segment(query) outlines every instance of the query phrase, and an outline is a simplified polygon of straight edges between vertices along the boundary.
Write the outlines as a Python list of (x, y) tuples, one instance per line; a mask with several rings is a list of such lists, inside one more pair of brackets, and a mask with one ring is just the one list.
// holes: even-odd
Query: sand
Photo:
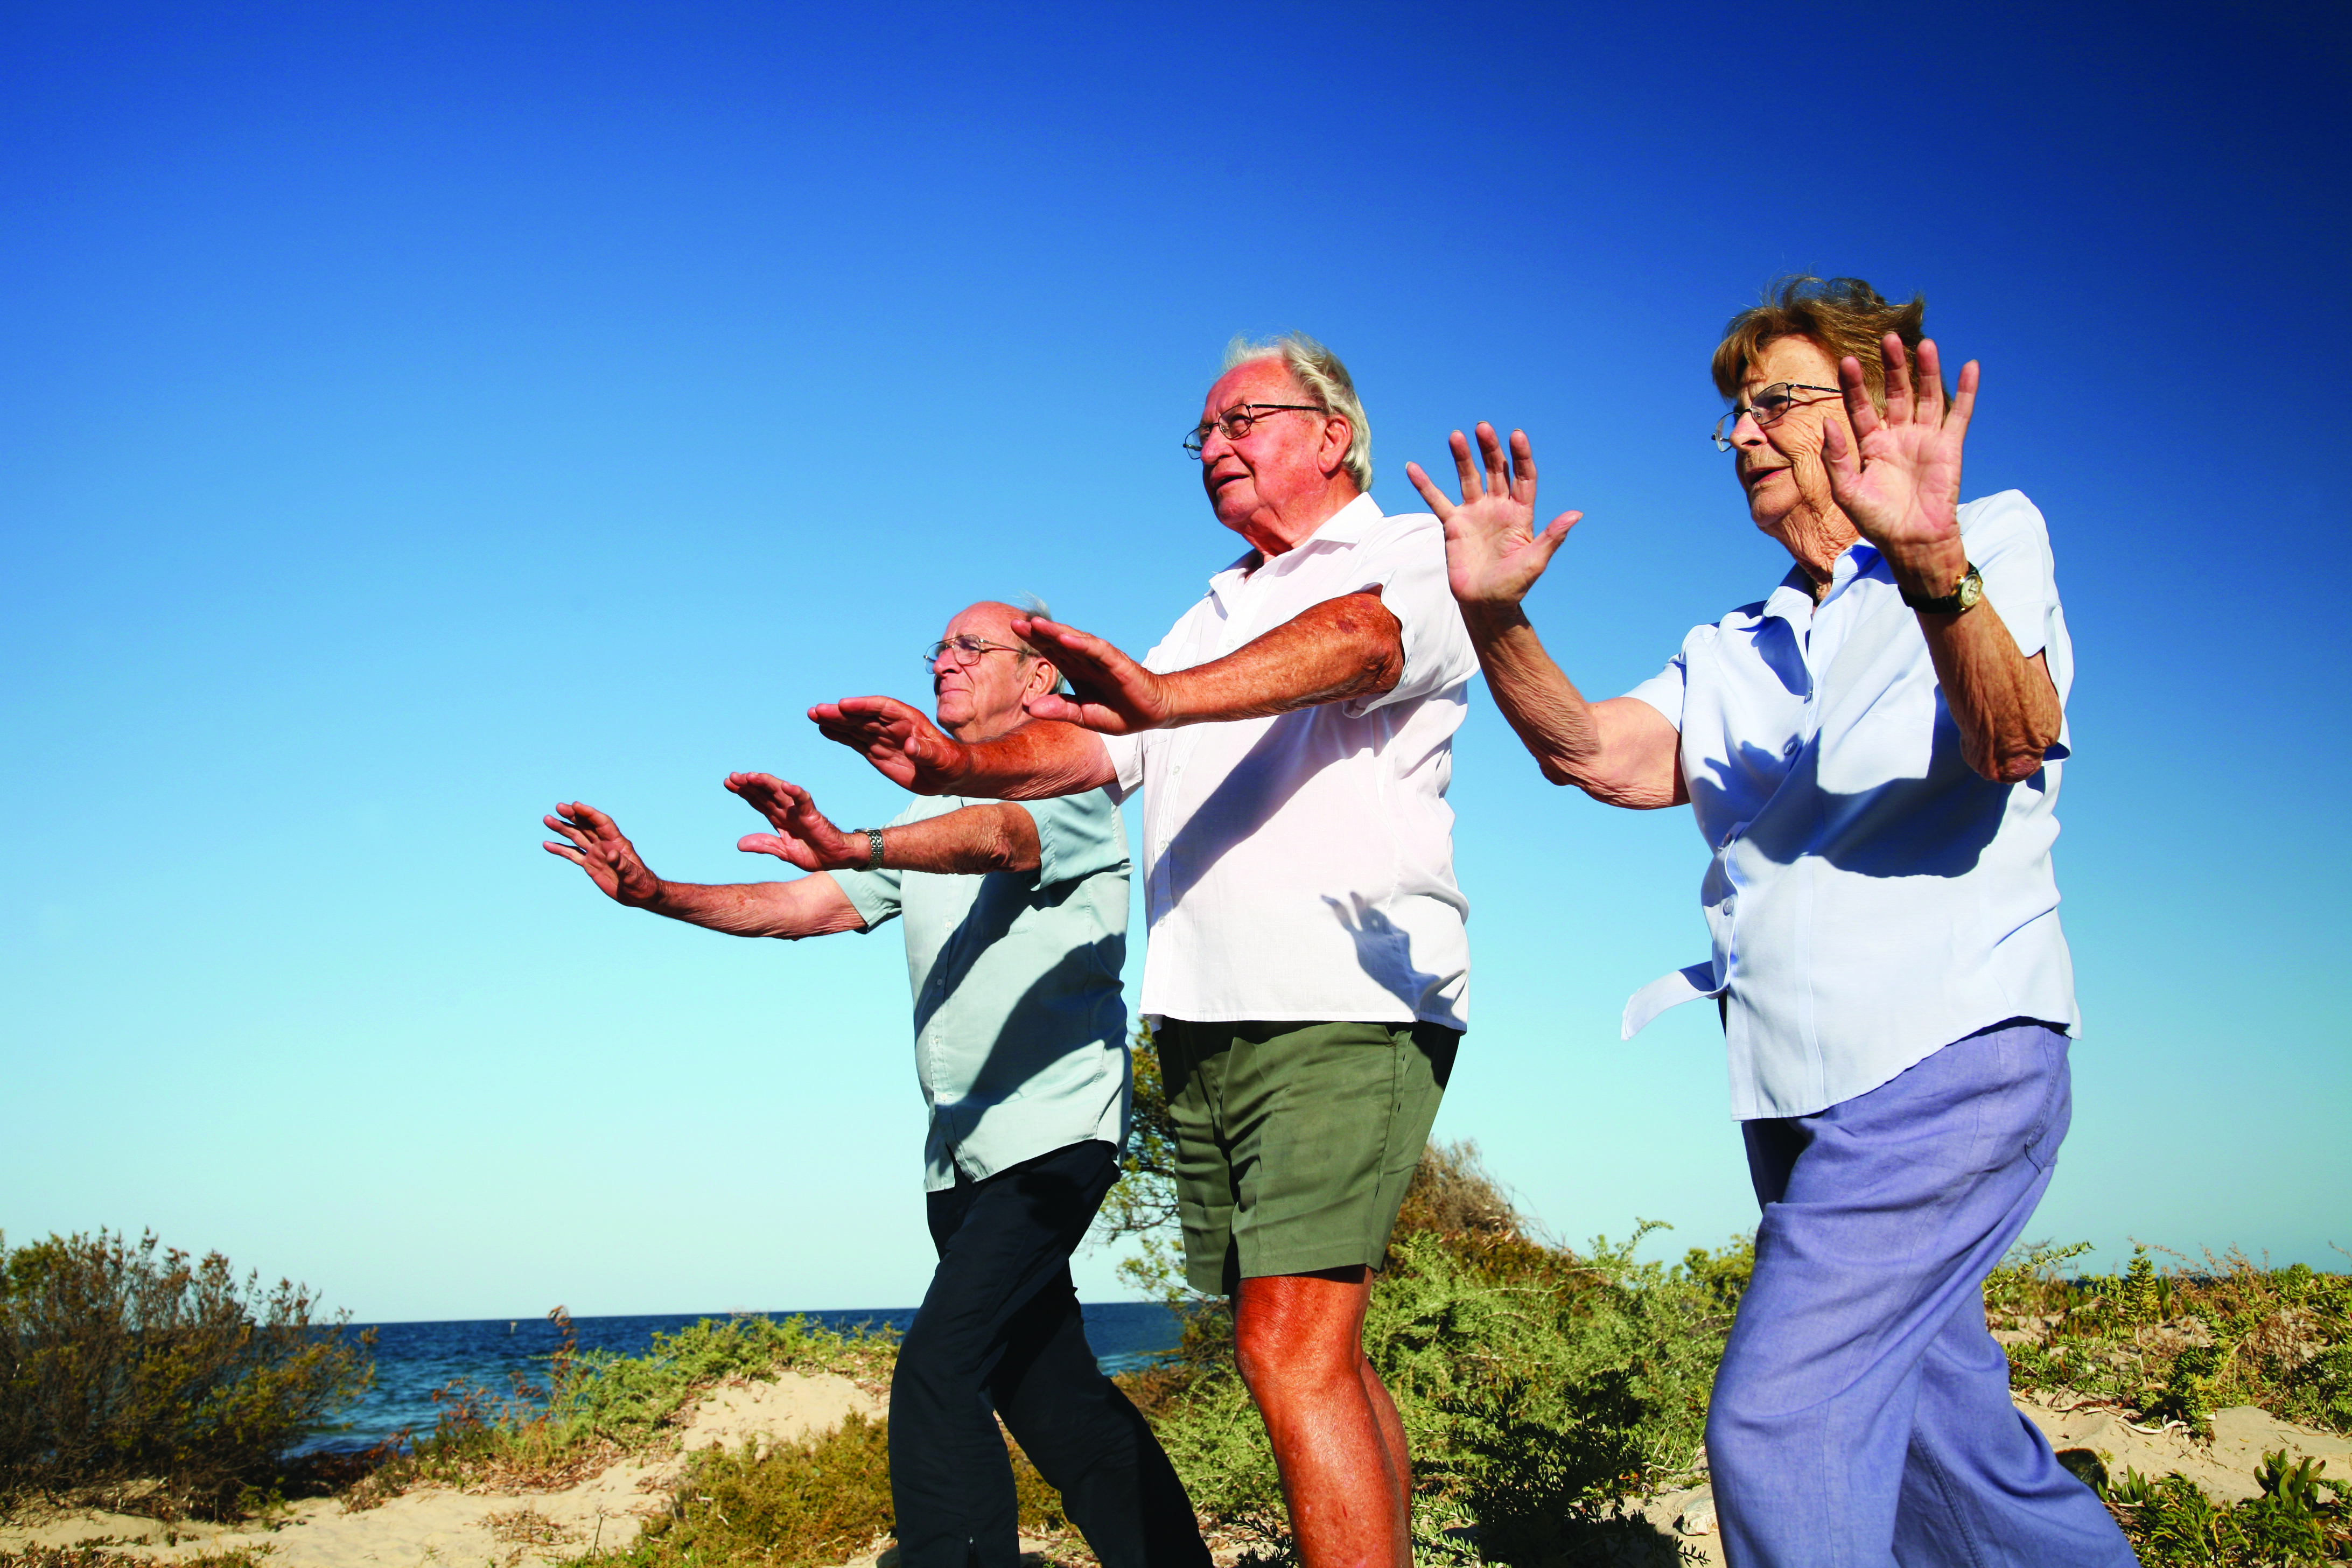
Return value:
[[(706, 1395), (683, 1420), (677, 1451), (616, 1464), (590, 1480), (562, 1490), (478, 1491), (422, 1487), (362, 1511), (347, 1511), (336, 1499), (306, 1500), (273, 1530), (183, 1524), (176, 1531), (144, 1517), (82, 1511), (0, 1523), (0, 1550), (95, 1543), (162, 1563), (194, 1552), (265, 1546), (272, 1568), (525, 1568), (631, 1543), (646, 1518), (661, 1512), (688, 1452), (719, 1444), (796, 1439), (834, 1428), (853, 1410), (874, 1417), (884, 1414), (881, 1399), (843, 1377), (791, 1373), (725, 1385)], [(2271, 1450), (2324, 1460), (2330, 1477), (2352, 1479), (2352, 1438), (2286, 1422), (2249, 1405), (2219, 1412), (2210, 1443), (2198, 1442), (2179, 1427), (2143, 1431), (2105, 1405), (2074, 1407), (2069, 1399), (2018, 1395), (2018, 1407), (2059, 1448), (2092, 1449), (2117, 1479), (2129, 1468), (2152, 1477), (2179, 1471), (2218, 1500), (2255, 1496), (2254, 1469)], [(1709, 1490), (1703, 1485), (1648, 1500), (1641, 1512), (1710, 1565), (1723, 1563)], [(846, 1568), (889, 1568), (892, 1554), (879, 1542)], [(1034, 1552), (1047, 1543), (1024, 1540)]]

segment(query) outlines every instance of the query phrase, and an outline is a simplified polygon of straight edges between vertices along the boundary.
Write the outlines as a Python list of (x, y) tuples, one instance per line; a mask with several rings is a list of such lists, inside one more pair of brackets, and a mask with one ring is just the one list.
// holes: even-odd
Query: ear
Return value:
[(1335, 476), (1345, 468), (1347, 454), (1352, 443), (1352, 423), (1343, 416), (1332, 413), (1323, 421), (1323, 434), (1318, 455), (1319, 469), (1328, 477)]
[(1033, 659), (1031, 674), (1024, 689), (1029, 696), (1039, 696), (1053, 691), (1059, 682), (1060, 675), (1056, 666), (1042, 657)]

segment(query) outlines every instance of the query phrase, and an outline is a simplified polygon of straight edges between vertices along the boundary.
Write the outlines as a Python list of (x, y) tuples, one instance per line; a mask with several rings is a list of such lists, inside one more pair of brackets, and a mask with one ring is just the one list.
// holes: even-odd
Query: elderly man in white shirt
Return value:
[(1191, 1283), (1234, 1298), (1238, 1364), (1267, 1425), (1303, 1562), (1312, 1568), (1410, 1563), (1410, 1467), (1395, 1407), (1360, 1350), (1368, 1295), (1466, 1025), (1466, 904), (1453, 879), (1446, 784), (1475, 658), (1446, 584), (1443, 531), (1431, 515), (1384, 516), (1370, 498), (1370, 430), (1345, 367), (1321, 345), (1297, 334), (1267, 344), (1235, 343), (1188, 441), (1217, 518), (1251, 545), (1139, 664), (1093, 636), (1039, 618), (1015, 627), (1059, 664), (1077, 693), (1032, 699), (1026, 725), (981, 746), (949, 740), (902, 703), (866, 697), (812, 710), (820, 727), (917, 792), (1023, 800), (1093, 788), (1142, 792), (1150, 934), (1140, 1009), (1154, 1021), (1179, 1142), (1178, 1183)]
[(1702, 889), (1714, 956), (1646, 988), (1628, 1005), (1626, 1034), (1678, 999), (1718, 997), (1728, 1041), (1732, 1095), (1762, 1214), (1755, 1266), (1713, 1391), (1706, 1447), (1727, 1559), (1733, 1564), (2129, 1564), (2133, 1556), (2105, 1510), (2011, 1405), (2004, 1353), (1987, 1331), (1979, 1289), (2045, 1190), (2072, 1110), (2066, 1050), (2077, 1019), (2050, 856), (2073, 663), (2042, 518), (2014, 490), (1960, 504), (1960, 453), (1979, 381), (1971, 362), (1948, 410), (1920, 300), (1894, 307), (1860, 280), (1800, 279), (1733, 321), (1715, 360), (1717, 385), (1735, 406), (1718, 426), (1758, 527), (1785, 545), (1796, 565), (1769, 597), (1693, 630), (1664, 673), (1623, 698), (1588, 703), (1544, 651), (1519, 604), (1578, 516), (1534, 531), (1535, 470), (1526, 436), (1452, 437), (1465, 500), (1455, 509), (1416, 467), (1408, 472), (1446, 522), (1451, 578), (1498, 704), (1550, 779), (1623, 807), (1690, 805), (1713, 856)]

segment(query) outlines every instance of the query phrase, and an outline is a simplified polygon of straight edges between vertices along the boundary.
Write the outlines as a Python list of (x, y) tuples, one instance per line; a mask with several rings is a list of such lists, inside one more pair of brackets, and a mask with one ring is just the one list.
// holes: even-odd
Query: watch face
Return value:
[(1965, 610), (1971, 607), (1980, 600), (1983, 590), (1981, 578), (1972, 566), (1958, 585), (1955, 595), (1960, 609)]

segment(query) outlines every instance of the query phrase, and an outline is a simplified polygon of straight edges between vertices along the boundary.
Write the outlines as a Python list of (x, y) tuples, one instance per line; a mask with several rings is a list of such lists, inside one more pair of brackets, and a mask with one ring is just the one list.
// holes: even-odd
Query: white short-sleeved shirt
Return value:
[[(1096, 790), (1053, 799), (1015, 803), (1031, 814), (1038, 836), (1041, 863), (1035, 871), (949, 874), (888, 868), (829, 872), (870, 930), (902, 916), (914, 1016), (917, 1077), (929, 1115), (925, 1175), (927, 1191), (953, 1187), (959, 1171), (977, 1182), (1024, 1161), (1092, 1139), (1122, 1148), (1129, 1131), (1130, 1071), (1120, 973), (1124, 962), (1129, 867), (1124, 823), (1106, 792)], [(902, 826), (990, 801), (919, 796), (887, 826)]]
[[(1988, 781), (1969, 768), (1919, 625), (1874, 546), (1857, 542), (1836, 560), (1831, 587), (1817, 608), (1800, 568), (1766, 599), (1694, 629), (1664, 672), (1633, 690), (1681, 731), (1680, 763), (1700, 831), (1715, 853), (1700, 891), (1714, 945), (1712, 960), (1652, 984), (1627, 1005), (1628, 1037), (1665, 1006), (1697, 994), (1725, 994), (1733, 1115), (1739, 1120), (1807, 1115), (1875, 1089), (1949, 1042), (2015, 1016), (2075, 1028), (2078, 1018), (2051, 855), (2066, 731), (2032, 777), (2011, 786)], [(2042, 652), (2063, 708), (2073, 664), (2043, 517), (2013, 489), (1962, 505), (1958, 513), (1965, 544), (1992, 605), (2027, 658)]]
[(1263, 718), (1106, 737), (1122, 797), (1141, 787), (1149, 938), (1140, 1006), (1146, 1016), (1208, 1022), (1249, 1020), (1423, 1022), (1467, 1027), (1466, 903), (1452, 875), (1451, 739), (1462, 721), (1476, 658), (1447, 584), (1442, 525), (1428, 513), (1384, 516), (1368, 495), (1351, 501), (1296, 548), (1262, 563), (1255, 551), (1211, 579), (1207, 594), (1142, 661), (1154, 672), (1176, 671), (1220, 658), (1316, 605), (1373, 586), (1402, 626), (1403, 673), (1388, 693)]

